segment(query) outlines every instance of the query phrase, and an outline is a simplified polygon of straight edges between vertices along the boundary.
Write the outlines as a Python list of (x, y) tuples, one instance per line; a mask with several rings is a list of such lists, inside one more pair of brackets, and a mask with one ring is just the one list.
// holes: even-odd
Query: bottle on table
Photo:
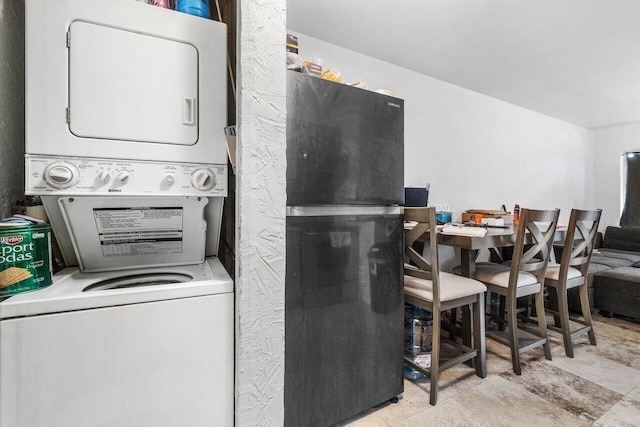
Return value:
[(513, 221), (514, 225), (517, 225), (519, 223), (520, 217), (520, 206), (519, 204), (515, 204), (514, 209), (514, 216)]

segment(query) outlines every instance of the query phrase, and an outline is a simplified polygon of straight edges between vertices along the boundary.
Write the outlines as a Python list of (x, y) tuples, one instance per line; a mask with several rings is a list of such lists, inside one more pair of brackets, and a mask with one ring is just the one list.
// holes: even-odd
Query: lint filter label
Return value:
[(103, 256), (107, 257), (114, 256), (183, 253), (183, 209), (170, 207), (154, 208), (121, 208), (93, 209), (94, 217), (100, 240)]

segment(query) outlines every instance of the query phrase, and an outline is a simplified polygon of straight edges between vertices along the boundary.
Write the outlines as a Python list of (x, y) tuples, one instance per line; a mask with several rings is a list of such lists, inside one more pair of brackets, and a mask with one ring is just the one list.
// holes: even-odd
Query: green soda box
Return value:
[(52, 284), (51, 241), (51, 227), (47, 224), (21, 223), (3, 223), (0, 227), (0, 298), (9, 296), (28, 291), (36, 290)]

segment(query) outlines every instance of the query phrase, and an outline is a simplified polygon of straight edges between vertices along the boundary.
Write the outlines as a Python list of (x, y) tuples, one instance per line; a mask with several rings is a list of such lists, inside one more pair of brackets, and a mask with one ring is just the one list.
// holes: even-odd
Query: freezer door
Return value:
[(287, 249), (285, 339), (285, 426), (322, 426), (331, 425), (396, 396), (403, 391), (403, 307), (402, 260), (402, 215), (360, 215), (308, 216), (291, 216), (287, 218)]
[(404, 129), (403, 100), (293, 72), (287, 74), (287, 205), (292, 206), (304, 206), (330, 204), (339, 205), (403, 205), (404, 158), (403, 149)]

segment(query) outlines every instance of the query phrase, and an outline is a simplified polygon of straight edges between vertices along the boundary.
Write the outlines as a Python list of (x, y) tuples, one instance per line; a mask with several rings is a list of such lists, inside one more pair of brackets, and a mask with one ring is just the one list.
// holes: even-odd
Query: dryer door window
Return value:
[(82, 21), (75, 21), (70, 25), (69, 38), (69, 130), (77, 137), (107, 140), (119, 140), (166, 144), (195, 145), (198, 139), (198, 52), (193, 45), (177, 41)]

